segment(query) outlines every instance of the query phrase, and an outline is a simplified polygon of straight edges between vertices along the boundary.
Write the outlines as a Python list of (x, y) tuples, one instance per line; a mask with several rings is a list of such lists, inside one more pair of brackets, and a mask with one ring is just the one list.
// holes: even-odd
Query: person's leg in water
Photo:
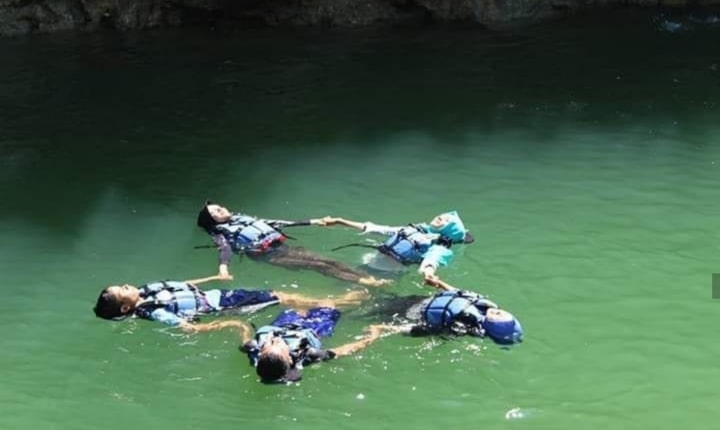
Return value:
[(337, 296), (333, 295), (325, 298), (314, 298), (295, 293), (289, 293), (273, 290), (256, 290), (240, 288), (231, 290), (206, 290), (207, 295), (219, 294), (219, 300), (220, 312), (227, 315), (253, 312), (266, 307), (279, 304), (304, 311), (316, 307), (356, 307), (369, 298), (369, 293), (366, 289), (349, 291), (344, 294)]
[(419, 295), (399, 296), (395, 294), (383, 294), (375, 298), (369, 306), (365, 306), (358, 316), (361, 318), (367, 318), (373, 320), (380, 319), (384, 321), (409, 322), (418, 322), (422, 317), (422, 309), (433, 297), (425, 295)]
[(297, 309), (302, 311), (306, 311), (312, 308), (317, 307), (333, 308), (347, 306), (357, 306), (369, 297), (367, 290), (354, 290), (340, 296), (331, 298), (319, 299), (311, 298), (298, 294), (273, 291), (273, 295), (278, 298), (280, 303), (288, 307)]
[(292, 269), (299, 269), (312, 270), (333, 278), (366, 286), (381, 286), (392, 282), (392, 280), (382, 279), (378, 279), (367, 273), (350, 267), (342, 263), (311, 252), (304, 248), (297, 247), (284, 246), (267, 254), (261, 255), (259, 259), (268, 263)]

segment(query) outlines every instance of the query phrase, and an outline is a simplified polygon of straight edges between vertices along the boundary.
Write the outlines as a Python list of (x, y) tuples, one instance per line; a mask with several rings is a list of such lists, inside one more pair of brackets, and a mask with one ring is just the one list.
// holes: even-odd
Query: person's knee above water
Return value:
[(364, 273), (346, 266), (341, 263), (310, 252), (298, 247), (291, 247), (284, 243), (288, 237), (280, 230), (285, 227), (319, 225), (324, 223), (322, 219), (312, 219), (300, 221), (294, 221), (262, 219), (248, 215), (231, 212), (223, 206), (207, 201), (198, 214), (197, 225), (210, 235), (219, 251), (219, 275), (228, 276), (229, 266), (233, 254), (243, 254), (253, 258), (290, 268), (299, 268), (317, 271), (327, 276), (371, 286), (385, 284), (386, 280), (378, 280)]
[(335, 299), (314, 299), (292, 294), (270, 290), (222, 289), (200, 290), (197, 285), (214, 280), (223, 280), (218, 276), (187, 281), (165, 281), (149, 283), (138, 288), (129, 284), (108, 287), (101, 292), (94, 308), (95, 315), (100, 318), (112, 320), (121, 320), (132, 316), (176, 326), (189, 332), (214, 330), (237, 325), (232, 321), (220, 321), (207, 324), (197, 324), (193, 322), (201, 315), (235, 309), (241, 312), (251, 312), (279, 303), (304, 308), (321, 304), (330, 304), (339, 306), (359, 304), (366, 296), (365, 291), (352, 291)]
[(324, 349), (320, 338), (331, 336), (341, 313), (332, 307), (312, 308), (304, 314), (291, 310), (283, 312), (269, 325), (258, 328), (253, 337), (248, 326), (243, 331), (243, 344), (241, 348), (248, 356), (262, 382), (268, 383), (296, 381), (300, 379), (303, 367), (310, 364), (353, 354), (378, 339), (384, 332), (399, 331), (399, 328), (388, 326), (371, 326), (367, 328), (368, 335), (357, 341), (330, 349)]
[(368, 246), (376, 249), (380, 253), (367, 262), (372, 267), (381, 270), (393, 270), (392, 265), (386, 261), (391, 258), (396, 264), (408, 265), (419, 264), (419, 271), (427, 278), (434, 276), (435, 272), (439, 267), (446, 266), (452, 261), (453, 252), (450, 248), (454, 244), (472, 243), (474, 239), (465, 226), (459, 215), (455, 210), (435, 216), (429, 223), (411, 224), (404, 226), (393, 226), (381, 225), (370, 222), (359, 222), (347, 220), (342, 218), (328, 217), (322, 219), (321, 225), (332, 225), (339, 224), (358, 229), (365, 233), (374, 233), (390, 237), (380, 246), (371, 246), (363, 244), (352, 244), (346, 246)]

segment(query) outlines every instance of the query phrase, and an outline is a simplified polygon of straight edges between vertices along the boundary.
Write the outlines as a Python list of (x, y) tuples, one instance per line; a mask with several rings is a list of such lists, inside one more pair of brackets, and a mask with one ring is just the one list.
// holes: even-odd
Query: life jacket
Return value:
[(203, 294), (198, 288), (190, 284), (184, 282), (170, 281), (161, 281), (147, 284), (140, 287), (140, 296), (146, 300), (135, 309), (135, 315), (141, 318), (147, 319), (151, 319), (152, 312), (159, 308), (163, 308), (167, 311), (184, 318), (191, 319), (195, 318), (200, 313), (206, 312), (214, 310), (208, 303)]
[(305, 328), (293, 328), (268, 325), (260, 327), (256, 332), (255, 337), (258, 347), (251, 352), (251, 360), (256, 363), (257, 357), (265, 342), (269, 339), (271, 334), (275, 336), (280, 336), (288, 346), (291, 355), (295, 363), (301, 363), (305, 353), (309, 347), (318, 349), (322, 349), (322, 343), (314, 330)]
[(378, 248), (378, 251), (391, 257), (401, 263), (407, 265), (421, 263), (424, 255), (435, 242), (435, 238), (419, 227), (411, 225), (401, 229)]
[(480, 310), (476, 307), (474, 297), (467, 297), (460, 291), (447, 291), (436, 294), (425, 307), (422, 313), (423, 324), (432, 332), (441, 332), (446, 330), (455, 331), (459, 328), (463, 328), (475, 332), (479, 329), (484, 317)]
[(282, 233), (265, 222), (254, 217), (243, 215), (233, 215), (227, 223), (217, 225), (216, 228), (229, 242), (234, 252), (259, 253), (267, 251), (268, 249), (279, 245), (285, 241), (286, 236)]

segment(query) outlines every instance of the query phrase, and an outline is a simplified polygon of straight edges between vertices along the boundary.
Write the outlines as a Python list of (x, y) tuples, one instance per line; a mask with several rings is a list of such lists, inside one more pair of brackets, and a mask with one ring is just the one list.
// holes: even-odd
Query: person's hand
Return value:
[(338, 218), (333, 217), (329, 216), (325, 216), (325, 217), (318, 219), (313, 220), (313, 224), (323, 226), (330, 226), (335, 224), (338, 222)]
[(440, 281), (440, 278), (434, 273), (434, 269), (432, 270), (428, 270), (423, 272), (424, 280), (425, 284), (429, 285), (430, 286), (436, 287)]
[(216, 277), (217, 280), (224, 281), (230, 281), (234, 279), (234, 276), (228, 273), (219, 273)]

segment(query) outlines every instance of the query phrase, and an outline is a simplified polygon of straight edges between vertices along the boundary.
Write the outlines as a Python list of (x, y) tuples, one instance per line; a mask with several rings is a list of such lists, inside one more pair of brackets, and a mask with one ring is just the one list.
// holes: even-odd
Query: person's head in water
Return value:
[(95, 315), (100, 318), (113, 320), (122, 319), (133, 313), (137, 307), (137, 304), (140, 300), (140, 293), (137, 287), (126, 284), (121, 286), (112, 286), (108, 287), (100, 293), (94, 308)]
[(202, 209), (199, 211), (197, 219), (197, 225), (205, 230), (206, 232), (211, 233), (215, 230), (216, 225), (229, 221), (232, 215), (232, 213), (226, 208), (207, 200)]
[(471, 243), (474, 239), (467, 231), (457, 211), (452, 211), (440, 214), (433, 218), (427, 226), (432, 233), (435, 233), (447, 238), (454, 243)]
[(272, 335), (264, 343), (259, 352), (256, 367), (256, 372), (263, 382), (268, 382), (291, 381), (298, 380), (299, 376), (293, 367), (293, 362), (288, 345), (281, 337)]
[(519, 321), (509, 312), (501, 309), (493, 308), (488, 308), (486, 312), (485, 317), (481, 325), (487, 336), (497, 343), (507, 345), (517, 343), (522, 341), (523, 331)]
[(449, 213), (445, 213), (435, 216), (429, 223), (431, 227), (438, 230), (443, 228), (452, 221), (452, 218)]

